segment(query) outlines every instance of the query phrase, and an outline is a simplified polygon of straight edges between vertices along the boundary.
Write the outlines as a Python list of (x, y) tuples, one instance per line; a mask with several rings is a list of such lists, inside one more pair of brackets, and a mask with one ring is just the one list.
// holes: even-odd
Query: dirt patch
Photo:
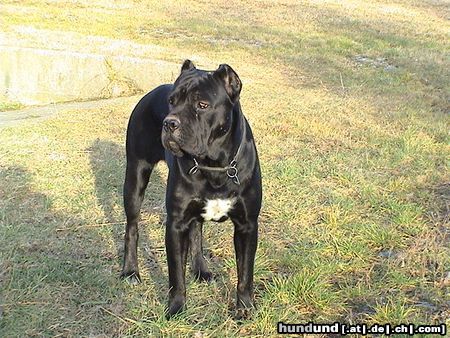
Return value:
[[(62, 103), (31, 107), (13, 111), (0, 111), (0, 128), (12, 126), (25, 122), (29, 122), (33, 121), (36, 122), (54, 116), (59, 113), (67, 111), (82, 111), (86, 109), (93, 109), (97, 108), (100, 109), (107, 106), (116, 104), (128, 98), (112, 98), (110, 99), (104, 99), (92, 101)], [(131, 101), (138, 101), (141, 95), (130, 97)]]
[(387, 58), (380, 57), (374, 58), (369, 57), (364, 55), (356, 55), (353, 59), (356, 64), (360, 66), (371, 66), (375, 68), (382, 68), (386, 71), (393, 71), (397, 69), (398, 67), (390, 63), (389, 62)]

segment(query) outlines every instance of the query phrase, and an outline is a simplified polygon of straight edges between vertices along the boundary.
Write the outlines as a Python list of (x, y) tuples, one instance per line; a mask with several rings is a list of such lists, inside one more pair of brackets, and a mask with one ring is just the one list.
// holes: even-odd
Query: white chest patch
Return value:
[(228, 213), (232, 208), (235, 202), (235, 199), (215, 199), (213, 200), (207, 200), (204, 208), (204, 212), (200, 215), (206, 220), (219, 221), (222, 217), (227, 216)]

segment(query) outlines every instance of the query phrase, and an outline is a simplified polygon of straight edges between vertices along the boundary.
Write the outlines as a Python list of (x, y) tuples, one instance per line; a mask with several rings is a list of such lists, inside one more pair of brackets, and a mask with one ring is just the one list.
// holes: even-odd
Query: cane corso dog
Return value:
[(138, 225), (141, 205), (151, 172), (157, 162), (166, 160), (169, 170), (165, 202), (167, 213), (165, 239), (169, 276), (169, 301), (166, 317), (170, 317), (184, 310), (186, 299), (185, 275), (187, 255), (190, 248), (192, 272), (200, 280), (209, 281), (213, 278), (202, 252), (202, 225), (204, 221), (222, 222), (230, 218), (234, 226), (234, 242), (238, 276), (236, 317), (245, 316), (253, 305), (253, 272), (258, 233), (258, 216), (260, 211), (262, 194), (260, 167), (256, 148), (250, 127), (242, 112), (239, 99), (242, 86), (241, 81), (235, 71), (228, 65), (224, 64), (214, 71), (198, 70), (189, 59), (182, 64), (181, 73), (174, 84), (161, 85), (143, 97), (132, 112), (127, 129), (126, 150), (127, 163), (124, 187), (124, 205), (127, 219), (122, 277), (134, 284), (140, 282), (137, 257)]

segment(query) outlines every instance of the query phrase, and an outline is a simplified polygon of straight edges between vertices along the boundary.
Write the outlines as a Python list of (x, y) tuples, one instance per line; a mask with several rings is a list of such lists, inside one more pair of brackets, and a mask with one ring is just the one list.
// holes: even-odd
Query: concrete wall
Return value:
[(148, 91), (158, 84), (165, 82), (173, 78), (173, 71), (178, 72), (179, 65), (174, 63), (151, 59), (123, 56), (105, 56), (100, 54), (20, 47), (9, 47), (0, 46), (0, 102), (17, 102), (27, 105), (45, 104), (57, 102), (126, 96)]

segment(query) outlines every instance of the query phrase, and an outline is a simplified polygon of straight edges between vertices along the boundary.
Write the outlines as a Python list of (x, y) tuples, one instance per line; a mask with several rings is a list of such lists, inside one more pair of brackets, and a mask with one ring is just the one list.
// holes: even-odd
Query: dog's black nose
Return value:
[(172, 132), (179, 128), (180, 124), (180, 120), (176, 117), (172, 117), (166, 117), (163, 122), (164, 129), (167, 131), (171, 131)]

